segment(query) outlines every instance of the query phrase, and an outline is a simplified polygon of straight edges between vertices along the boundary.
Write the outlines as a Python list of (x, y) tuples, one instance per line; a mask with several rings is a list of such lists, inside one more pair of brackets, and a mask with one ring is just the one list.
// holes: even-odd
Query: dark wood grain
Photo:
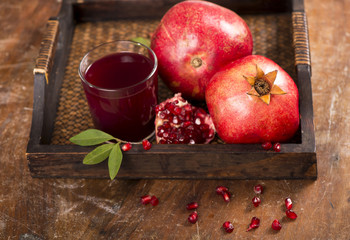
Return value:
[[(0, 164), (0, 239), (174, 239), (334, 239), (349, 240), (350, 213), (350, 163), (349, 116), (350, 88), (348, 78), (349, 73), (350, 31), (350, 6), (348, 1), (305, 0), (305, 8), (308, 18), (312, 68), (312, 90), (314, 113), (314, 121), (318, 166), (318, 180), (150, 180), (62, 179), (40, 179), (31, 177), (25, 154), (31, 125), (34, 84), (32, 72), (49, 17), (58, 14), (60, 2), (51, 0), (13, 1), (0, 1)], [(196, 201), (201, 205), (198, 209), (199, 219), (198, 223), (193, 225), (187, 222), (188, 212), (185, 207), (190, 201)], [(251, 200), (254, 195), (252, 188), (257, 182), (265, 186), (261, 205), (257, 208), (252, 207)], [(283, 202), (286, 196), (292, 197), (294, 210), (299, 217), (293, 221), (285, 218)], [(233, 196), (231, 203), (226, 203), (213, 191), (217, 185), (224, 185), (230, 188)], [(160, 201), (158, 207), (144, 206), (139, 203), (139, 197), (145, 194), (156, 195)], [(253, 215), (261, 218), (261, 226), (254, 231), (245, 232)], [(221, 227), (225, 220), (233, 221), (235, 229), (231, 234), (225, 233)], [(282, 229), (278, 232), (271, 231), (270, 225), (275, 218), (282, 222)]]

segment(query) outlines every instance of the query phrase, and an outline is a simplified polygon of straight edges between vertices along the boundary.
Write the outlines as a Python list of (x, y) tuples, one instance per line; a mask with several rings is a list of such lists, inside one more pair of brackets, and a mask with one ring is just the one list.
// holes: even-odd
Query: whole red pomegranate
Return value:
[(217, 133), (221, 139), (227, 143), (244, 143), (281, 142), (286, 141), (292, 137), (298, 129), (299, 123), (299, 95), (297, 87), (293, 80), (281, 67), (271, 60), (262, 56), (256, 55), (250, 55), (235, 61), (227, 65), (213, 76), (208, 85), (206, 91), (206, 101), (209, 112), (212, 117)]
[(194, 144), (209, 143), (215, 136), (215, 129), (211, 117), (204, 109), (194, 106), (193, 106), (181, 97), (181, 93), (178, 93), (173, 97), (157, 105), (155, 109), (156, 113), (155, 126), (157, 143), (164, 144)]
[(204, 91), (208, 81), (214, 74), (220, 68), (231, 61), (251, 54), (253, 47), (252, 35), (245, 21), (235, 13), (230, 10), (212, 3), (204, 1), (184, 1), (172, 7), (163, 17), (159, 25), (152, 36), (151, 41), (151, 47), (157, 56), (159, 63), (159, 73), (162, 79), (173, 92), (181, 92), (185, 98), (190, 98), (200, 100), (204, 100)]

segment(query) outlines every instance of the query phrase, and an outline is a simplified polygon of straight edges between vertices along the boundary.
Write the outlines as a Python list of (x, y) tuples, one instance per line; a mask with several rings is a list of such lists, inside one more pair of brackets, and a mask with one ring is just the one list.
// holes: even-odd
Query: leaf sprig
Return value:
[[(86, 155), (83, 160), (83, 163), (89, 165), (97, 164), (103, 161), (108, 158), (108, 162), (109, 174), (111, 181), (115, 178), (120, 168), (122, 161), (123, 156), (122, 152), (120, 148), (120, 140), (116, 138), (111, 135), (100, 130), (94, 129), (88, 129), (74, 136), (69, 139), (72, 143), (82, 146), (90, 146), (102, 144)], [(115, 143), (111, 142), (105, 143), (112, 140), (118, 141)]]

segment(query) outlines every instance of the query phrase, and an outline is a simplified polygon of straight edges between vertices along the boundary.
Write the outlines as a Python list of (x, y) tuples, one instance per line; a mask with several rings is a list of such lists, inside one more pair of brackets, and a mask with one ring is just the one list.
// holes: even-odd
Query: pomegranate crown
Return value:
[(256, 76), (243, 76), (248, 82), (251, 86), (251, 89), (246, 93), (249, 95), (255, 96), (259, 98), (265, 103), (269, 106), (271, 95), (272, 94), (280, 95), (287, 94), (280, 87), (274, 84), (277, 74), (278, 70), (275, 70), (266, 74), (263, 71), (258, 65), (256, 65), (256, 69), (257, 73)]

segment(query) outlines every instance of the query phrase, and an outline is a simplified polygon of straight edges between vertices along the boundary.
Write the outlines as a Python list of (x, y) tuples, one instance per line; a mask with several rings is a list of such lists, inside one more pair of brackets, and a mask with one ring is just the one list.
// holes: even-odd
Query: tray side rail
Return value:
[(292, 24), (293, 26), (293, 41), (295, 61), (295, 66), (298, 80), (297, 84), (299, 89), (299, 102), (301, 121), (301, 125), (302, 145), (304, 145), (307, 151), (314, 152), (316, 155), (316, 149), (314, 128), (313, 115), (313, 105), (312, 94), (311, 77), (312, 73), (309, 41), (308, 30), (307, 16), (304, 10), (304, 0), (293, 0)]
[(74, 24), (71, 4), (63, 1), (60, 13), (57, 17), (53, 17), (48, 20), (46, 31), (44, 34), (39, 53), (34, 70), (34, 90), (33, 111), (32, 124), (29, 141), (28, 142), (27, 152), (31, 151), (32, 146), (43, 144), (49, 144), (51, 139), (58, 101), (59, 92), (64, 75), (66, 62), (70, 48), (65, 47), (69, 45), (73, 35)]

